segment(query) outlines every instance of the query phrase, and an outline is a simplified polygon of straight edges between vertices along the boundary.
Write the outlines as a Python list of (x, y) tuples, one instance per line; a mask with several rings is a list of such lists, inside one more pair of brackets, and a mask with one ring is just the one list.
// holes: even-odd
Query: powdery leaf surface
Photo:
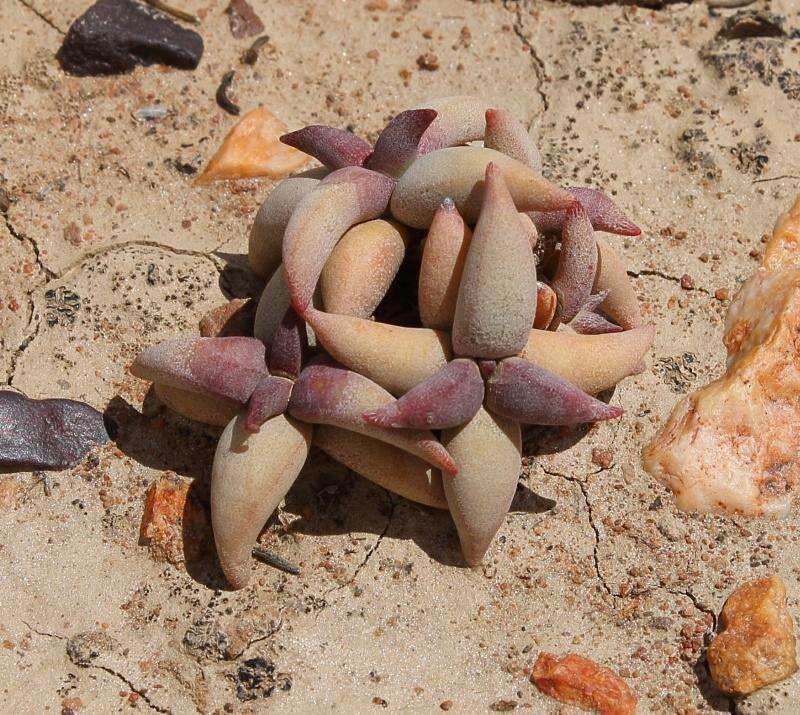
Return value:
[[(700, 57), (733, 10), (710, 15), (705, 2), (671, 5), (664, 9), (422, 0), (418, 3), (260, 3), (256, 8), (271, 38), (252, 67), (238, 61), (250, 40), (232, 41), (223, 0), (199, 7), (206, 54), (194, 73), (141, 69), (121, 78), (67, 79), (52, 60), (64, 30), (91, 2), (0, 2), (0, 183), (15, 199), (6, 216), (15, 233), (11, 262), (31, 260), (34, 244), (54, 279), (38, 269), (20, 290), (31, 293), (34, 321), (4, 323), (0, 365), (13, 386), (31, 395), (79, 398), (119, 419), (121, 437), (84, 465), (52, 476), (50, 497), (31, 474), (7, 475), (25, 496), (0, 514), (0, 682), (15, 684), (0, 696), (3, 710), (59, 711), (77, 697), (87, 711), (113, 712), (133, 700), (180, 712), (238, 706), (237, 689), (253, 672), (287, 674), (292, 689), (255, 689), (254, 709), (371, 711), (376, 697), (388, 708), (436, 711), (448, 699), (456, 711), (479, 712), (502, 700), (550, 714), (562, 706), (539, 693), (528, 679), (538, 650), (579, 653), (616, 671), (637, 694), (642, 712), (729, 710), (729, 702), (709, 681), (702, 647), (725, 598), (739, 584), (770, 571), (785, 577), (790, 611), (797, 608), (798, 532), (796, 524), (678, 513), (668, 492), (641, 471), (638, 454), (682, 395), (722, 374), (724, 301), (713, 297), (717, 289), (733, 289), (754, 270), (762, 238), (797, 192), (797, 160), (798, 103), (790, 96), (797, 67), (791, 38), (728, 39)], [(246, 272), (247, 237), (254, 215), (274, 183), (265, 180), (191, 188), (191, 182), (235, 122), (213, 103), (222, 74), (237, 69), (232, 93), (244, 112), (264, 104), (291, 129), (311, 123), (351, 126), (372, 142), (389, 117), (425, 98), (482, 92), (531, 126), (550, 179), (557, 184), (601, 186), (643, 230), (641, 238), (605, 237), (627, 261), (645, 320), (659, 327), (646, 372), (622, 382), (614, 397), (627, 416), (588, 431), (526, 430), (527, 458), (512, 507), (482, 570), (464, 570), (451, 517), (390, 495), (315, 451), (260, 540), (303, 570), (298, 579), (256, 566), (250, 588), (230, 594), (213, 559), (188, 559), (182, 567), (154, 561), (138, 540), (147, 489), (169, 470), (191, 481), (191, 492), (208, 509), (208, 477), (218, 433), (165, 410), (124, 368), (141, 348), (175, 333), (197, 332), (199, 318), (226, 299), (256, 295), (261, 285)], [(739, 712), (794, 713), (800, 690), (796, 676), (739, 701)], [(84, 669), (65, 658), (67, 639), (102, 629), (119, 645)], [(131, 113), (157, 103), (169, 109), (164, 120), (138, 123)], [(775, 0), (770, 9), (796, 28), (799, 11), (790, 0)], [(415, 60), (428, 52), (436, 54), (438, 70), (420, 71)], [(591, 461), (595, 449), (611, 451), (602, 467)], [(714, 57), (734, 67), (721, 78)], [(696, 287), (680, 287), (686, 273)]]

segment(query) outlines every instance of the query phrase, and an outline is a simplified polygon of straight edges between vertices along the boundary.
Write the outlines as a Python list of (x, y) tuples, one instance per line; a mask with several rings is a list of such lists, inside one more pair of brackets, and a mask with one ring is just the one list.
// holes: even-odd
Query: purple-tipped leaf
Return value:
[(453, 350), (458, 356), (494, 359), (518, 354), (526, 342), (536, 311), (536, 267), (530, 244), (529, 234), (520, 218), (499, 166), (492, 161), (486, 166), (481, 211), (466, 257), (457, 300), (452, 333)]
[(558, 264), (551, 285), (558, 299), (553, 324), (569, 323), (589, 301), (598, 263), (598, 251), (593, 229), (587, 213), (580, 204), (575, 204), (566, 213), (562, 235), (561, 247)]
[(244, 427), (246, 431), (253, 433), (259, 432), (262, 424), (273, 417), (284, 412), (288, 405), (292, 389), (292, 381), (288, 379), (267, 374), (256, 387), (248, 402), (244, 420)]
[(487, 382), (487, 409), (500, 415), (523, 423), (554, 426), (579, 424), (617, 418), (624, 412), (621, 408), (604, 403), (583, 392), (567, 381), (529, 361), (519, 358), (509, 358), (500, 362)]
[[(621, 235), (632, 236), (637, 236), (641, 234), (641, 229), (627, 217), (621, 209), (606, 195), (602, 191), (588, 187), (571, 187), (566, 190), (575, 197), (586, 210), (594, 229), (600, 231)], [(528, 212), (540, 233), (558, 233), (562, 230), (567, 211), (554, 211), (550, 212)]]
[(624, 331), (622, 327), (613, 323), (598, 313), (582, 310), (576, 316), (568, 325), (577, 333), (587, 335), (592, 335), (621, 332)]
[(373, 150), (370, 144), (361, 138), (347, 131), (323, 125), (310, 125), (298, 130), (282, 135), (279, 141), (314, 157), (330, 169), (335, 170), (350, 166), (360, 166)]
[(375, 144), (374, 150), (364, 163), (365, 167), (394, 177), (399, 176), (416, 157), (420, 139), (438, 114), (432, 109), (412, 109), (400, 113), (392, 119), (382, 131)]
[(541, 173), (542, 165), (540, 153), (525, 127), (508, 111), (504, 109), (492, 108), (485, 112), (486, 127), (483, 146), (499, 151), (520, 161)]
[(267, 373), (264, 344), (255, 338), (240, 336), (220, 338), (180, 338), (165, 341), (142, 351), (131, 367), (131, 374), (141, 378), (183, 389), (223, 397), (240, 404), (245, 404), (260, 381)]
[(454, 474), (458, 469), (447, 451), (429, 430), (396, 430), (373, 425), (364, 421), (362, 414), (382, 407), (395, 401), (390, 393), (364, 376), (331, 363), (329, 358), (311, 362), (304, 368), (293, 387), (288, 410), (290, 415), (300, 420), (313, 424), (325, 424), (343, 428), (387, 442), (418, 456), (434, 466)]
[(597, 311), (599, 307), (608, 296), (608, 291), (605, 290), (597, 294), (591, 295), (586, 304), (569, 324), (569, 325), (576, 333), (589, 335), (619, 332), (623, 331), (622, 327), (610, 321)]
[(472, 360), (458, 359), (449, 363), (429, 378), (423, 381), (397, 400), (379, 409), (364, 413), (363, 417), (368, 423), (378, 426), (393, 428), (430, 429), (436, 430), (452, 428), (467, 422), (475, 415), (483, 402), (484, 386), (478, 366)]
[(308, 338), (306, 325), (293, 308), (289, 307), (277, 328), (273, 336), (269, 351), (268, 363), (270, 374), (295, 380), (299, 374), (306, 355), (308, 351)]
[(494, 360), (486, 360), (479, 360), (478, 365), (480, 372), (484, 380), (488, 380), (496, 368), (498, 363)]

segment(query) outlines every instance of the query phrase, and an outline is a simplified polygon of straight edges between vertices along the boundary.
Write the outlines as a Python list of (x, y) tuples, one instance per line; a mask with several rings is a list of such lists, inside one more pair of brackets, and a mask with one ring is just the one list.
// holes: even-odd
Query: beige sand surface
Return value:
[[(20, 504), (0, 512), (0, 709), (4, 712), (121, 711), (200, 712), (438, 711), (441, 702), (452, 700), (452, 712), (484, 712), (503, 699), (536, 713), (568, 712), (536, 691), (525, 674), (540, 650), (581, 653), (622, 673), (641, 698), (641, 712), (798, 712), (800, 676), (733, 704), (710, 685), (701, 652), (725, 596), (741, 581), (775, 571), (786, 580), (795, 619), (800, 618), (800, 553), (797, 514), (777, 523), (677, 513), (669, 494), (643, 473), (637, 454), (680, 395), (721, 373), (724, 303), (713, 296), (718, 288), (734, 289), (754, 268), (762, 237), (800, 189), (800, 11), (793, 0), (760, 0), (749, 7), (779, 15), (786, 33), (783, 38), (718, 39), (729, 10), (710, 11), (703, 1), (651, 9), (611, 5), (601, 8), (533, 1), (397, 0), (377, 3), (252, 0), (271, 39), (253, 68), (237, 59), (249, 42), (231, 38), (223, 0), (184, 0), (201, 18), (206, 54), (194, 73), (154, 67), (107, 79), (65, 77), (53, 58), (64, 31), (90, 0), (1, 0), (0, 5), (0, 186), (14, 199), (0, 228), (0, 379), (30, 396), (70, 396), (111, 411), (122, 427), (120, 440), (74, 470), (54, 474), (50, 497), (33, 474), (7, 475), (21, 488)], [(234, 121), (213, 102), (219, 79), (231, 67), (237, 70), (232, 93), (245, 110), (263, 103), (293, 128), (317, 122), (354, 127), (371, 138), (395, 112), (432, 96), (470, 92), (493, 97), (535, 127), (551, 179), (605, 187), (644, 229), (640, 239), (611, 238), (626, 253), (647, 317), (659, 327), (647, 372), (621, 383), (614, 398), (628, 413), (579, 439), (542, 430), (529, 435), (527, 462), (511, 512), (481, 571), (463, 569), (451, 518), (390, 495), (316, 453), (266, 535), (272, 548), (303, 567), (299, 578), (262, 567), (249, 589), (228, 592), (212, 556), (180, 568), (155, 562), (137, 539), (146, 488), (167, 469), (192, 479), (196, 497), (206, 501), (215, 434), (163, 410), (125, 368), (139, 349), (175, 332), (193, 330), (202, 314), (228, 297), (254, 295), (260, 288), (242, 261), (250, 221), (272, 185), (267, 181), (196, 188), (178, 166), (200, 167)], [(243, 703), (235, 692), (245, 660), (266, 657), (292, 687)], [(171, 110), (162, 122), (138, 123), (131, 113), (158, 102)], [(426, 51), (437, 54), (438, 70), (422, 71), (415, 60)], [(612, 449), (611, 467), (594, 465), (592, 449)], [(78, 311), (63, 309), (72, 294), (79, 296)], [(683, 274), (692, 276), (694, 290), (681, 288)], [(93, 641), (73, 637), (99, 630)]]

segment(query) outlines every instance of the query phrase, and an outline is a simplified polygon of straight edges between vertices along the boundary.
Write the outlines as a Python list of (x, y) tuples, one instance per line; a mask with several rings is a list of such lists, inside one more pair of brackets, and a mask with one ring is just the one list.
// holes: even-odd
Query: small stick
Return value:
[(145, 0), (148, 4), (157, 9), (176, 18), (195, 25), (199, 25), (200, 21), (197, 16), (183, 10), (174, 7), (163, 0)]
[(269, 35), (262, 35), (256, 39), (246, 51), (242, 54), (242, 62), (249, 65), (253, 65), (256, 63), (260, 49), (269, 42)]
[(227, 95), (229, 89), (236, 71), (231, 70), (224, 74), (215, 96), (217, 104), (225, 111), (234, 116), (238, 116), (240, 112), (240, 107), (231, 100)]
[(291, 564), (275, 553), (261, 547), (254, 547), (251, 554), (260, 561), (277, 569), (293, 575), (300, 575), (300, 569)]

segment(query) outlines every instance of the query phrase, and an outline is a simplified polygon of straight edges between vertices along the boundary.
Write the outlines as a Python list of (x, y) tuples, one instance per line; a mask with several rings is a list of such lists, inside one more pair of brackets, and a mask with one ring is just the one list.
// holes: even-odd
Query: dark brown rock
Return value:
[(203, 40), (198, 33), (184, 28), (157, 11), (130, 0), (99, 0), (71, 25), (57, 56), (62, 68), (67, 72), (78, 76), (119, 74), (131, 71), (138, 65), (164, 64), (183, 69), (194, 69), (200, 61), (203, 51)]
[(0, 469), (64, 469), (77, 464), (93, 446), (109, 442), (109, 434), (102, 414), (85, 403), (67, 399), (53, 399), (33, 400), (10, 390), (0, 391)]

